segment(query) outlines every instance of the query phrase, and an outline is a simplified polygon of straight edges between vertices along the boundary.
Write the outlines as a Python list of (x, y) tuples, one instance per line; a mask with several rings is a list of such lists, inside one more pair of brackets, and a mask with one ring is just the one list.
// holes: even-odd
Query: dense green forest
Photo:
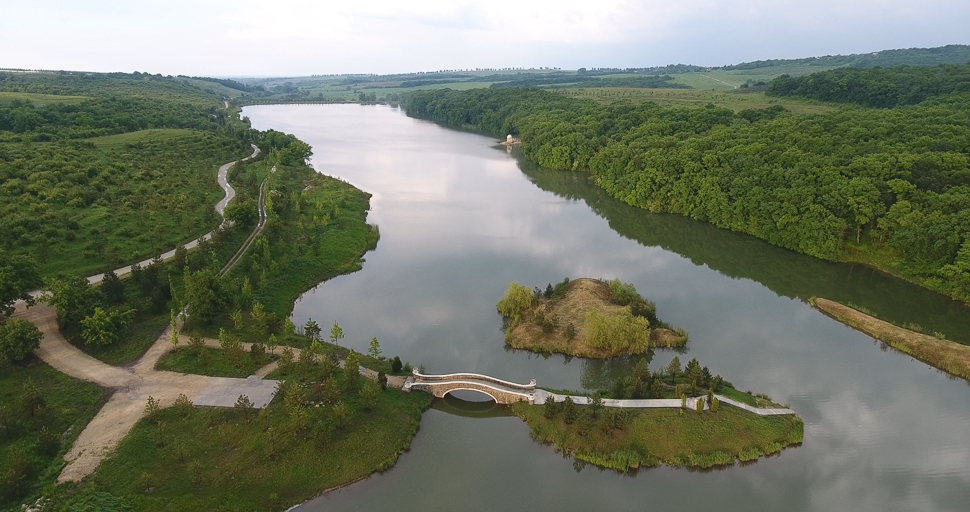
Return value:
[(793, 250), (831, 260), (852, 260), (868, 262), (965, 301), (970, 299), (970, 167), (970, 93), (953, 93), (920, 105), (883, 109), (845, 108), (828, 114), (796, 116), (779, 107), (738, 112), (714, 107), (662, 107), (653, 103), (601, 105), (532, 88), (463, 91), (418, 91), (406, 97), (407, 114), (452, 126), (474, 129), (500, 137), (508, 133), (522, 137), (522, 154), (545, 168), (588, 171), (592, 180), (615, 198), (652, 212), (677, 213), (752, 235)]
[(574, 75), (566, 76), (544, 76), (520, 78), (505, 82), (498, 82), (491, 84), (489, 88), (502, 88), (526, 86), (567, 86), (573, 88), (610, 87), (657, 88), (690, 88), (687, 86), (670, 82), (673, 78), (668, 75), (658, 76), (634, 76), (618, 77), (590, 78)]
[(0, 73), (0, 93), (14, 97), (0, 105), (0, 246), (13, 254), (30, 255), (39, 263), (43, 276), (92, 273), (151, 256), (211, 230), (220, 220), (211, 207), (224, 194), (216, 181), (217, 166), (251, 153), (250, 142), (254, 136), (247, 123), (234, 118), (217, 97), (181, 80), (146, 74), (24, 73)]
[(794, 78), (784, 74), (771, 82), (765, 94), (771, 96), (796, 96), (824, 101), (856, 104), (869, 107), (890, 108), (900, 105), (915, 105), (930, 98), (958, 92), (970, 92), (970, 64), (958, 65), (943, 65), (928, 67), (901, 66), (890, 68), (876, 68), (866, 69), (842, 68)]

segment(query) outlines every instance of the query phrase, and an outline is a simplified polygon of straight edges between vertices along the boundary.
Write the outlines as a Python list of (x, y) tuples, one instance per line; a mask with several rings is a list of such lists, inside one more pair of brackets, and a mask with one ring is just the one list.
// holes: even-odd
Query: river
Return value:
[[(775, 247), (749, 236), (725, 231), (680, 216), (651, 214), (609, 198), (580, 174), (540, 170), (485, 136), (446, 129), (386, 106), (334, 105), (247, 106), (243, 112), (256, 128), (291, 132), (314, 147), (313, 166), (321, 173), (339, 177), (374, 195), (369, 222), (380, 225), (381, 240), (360, 271), (324, 282), (298, 299), (292, 317), (297, 326), (313, 317), (325, 330), (336, 320), (347, 334), (343, 344), (362, 352), (376, 335), (385, 355), (397, 355), (434, 373), (468, 371), (555, 388), (594, 388), (629, 370), (636, 360), (594, 361), (506, 350), (495, 305), (510, 282), (543, 287), (567, 277), (621, 278), (656, 303), (659, 317), (691, 334), (684, 360), (695, 357), (741, 389), (769, 394), (778, 403), (789, 403), (805, 420), (805, 444), (749, 465), (708, 472), (660, 467), (626, 476), (577, 464), (530, 439), (527, 425), (496, 407), (441, 400), (425, 414), (412, 447), (391, 470), (299, 506), (301, 512), (344, 510), (594, 510), (966, 510), (970, 492), (970, 396), (968, 386), (828, 318), (806, 304), (811, 295), (862, 305), (893, 321), (918, 324), (961, 341), (970, 341), (970, 310), (952, 300), (862, 266), (826, 262)], [(646, 355), (654, 370), (670, 361), (674, 351)]]

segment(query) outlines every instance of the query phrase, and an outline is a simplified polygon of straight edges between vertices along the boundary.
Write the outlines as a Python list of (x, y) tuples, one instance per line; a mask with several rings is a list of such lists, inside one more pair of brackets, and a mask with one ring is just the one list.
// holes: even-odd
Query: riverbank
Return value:
[(970, 346), (912, 331), (875, 318), (853, 308), (822, 298), (814, 298), (811, 302), (818, 309), (829, 316), (851, 327), (882, 341), (890, 346), (951, 375), (970, 380)]
[(507, 321), (505, 340), (510, 347), (544, 353), (560, 353), (579, 357), (602, 358), (643, 353), (652, 348), (683, 346), (688, 340), (685, 331), (670, 329), (656, 317), (656, 305), (638, 294), (632, 285), (615, 280), (608, 282), (595, 279), (581, 278), (548, 285), (545, 292), (534, 290), (512, 283), (497, 307)]
[(761, 416), (727, 405), (721, 405), (716, 412), (673, 409), (602, 409), (598, 413), (586, 405), (575, 405), (572, 420), (559, 404), (559, 412), (549, 415), (544, 407), (521, 402), (511, 406), (512, 412), (529, 425), (533, 438), (543, 443), (553, 445), (557, 451), (588, 463), (622, 472), (660, 465), (706, 468), (731, 465), (738, 461), (747, 462), (779, 452), (783, 448), (803, 442), (804, 421), (796, 415)]

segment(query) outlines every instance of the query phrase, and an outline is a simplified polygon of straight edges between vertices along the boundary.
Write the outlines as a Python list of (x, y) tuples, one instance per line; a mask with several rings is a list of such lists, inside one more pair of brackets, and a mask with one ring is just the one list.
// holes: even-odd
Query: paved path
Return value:
[[(680, 408), (684, 405), (680, 399), (603, 399), (604, 407), (623, 408)], [(786, 408), (757, 408), (720, 395), (713, 395), (721, 402), (740, 408), (760, 416), (785, 415), (796, 414), (793, 410)], [(543, 405), (550, 398), (554, 398), (557, 402), (561, 402), (568, 396), (578, 405), (586, 405), (590, 402), (588, 397), (556, 394), (540, 389), (536, 389), (534, 404)], [(691, 410), (696, 410), (698, 398), (688, 398), (686, 407)], [(711, 404), (705, 404), (705, 409), (709, 409)]]
[[(221, 270), (221, 274), (226, 274), (238, 261), (246, 252), (256, 237), (263, 229), (267, 220), (267, 216), (265, 200), (266, 189), (268, 182), (268, 175), (261, 184), (257, 206), (258, 206), (258, 214), (259, 218), (256, 226), (252, 232), (243, 243), (234, 255)], [(276, 166), (272, 166), (271, 173), (276, 173)]]

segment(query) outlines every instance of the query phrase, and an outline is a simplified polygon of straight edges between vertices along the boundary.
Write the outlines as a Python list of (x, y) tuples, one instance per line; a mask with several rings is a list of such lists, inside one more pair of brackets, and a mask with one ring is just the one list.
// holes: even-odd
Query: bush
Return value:
[(395, 356), (391, 362), (391, 372), (396, 374), (401, 372), (403, 365), (401, 360), (399, 356)]
[(628, 307), (625, 307), (611, 316), (595, 310), (588, 312), (585, 319), (585, 328), (588, 342), (591, 346), (614, 353), (620, 353), (624, 352), (637, 353), (645, 351), (649, 348), (649, 322), (641, 317), (634, 316)]
[(571, 424), (575, 421), (577, 414), (577, 409), (571, 397), (567, 396), (564, 400), (562, 404), (562, 411), (564, 422), (567, 424)]
[(37, 349), (43, 336), (33, 323), (22, 319), (11, 319), (0, 325), (0, 361), (5, 360), (15, 362), (23, 360)]

